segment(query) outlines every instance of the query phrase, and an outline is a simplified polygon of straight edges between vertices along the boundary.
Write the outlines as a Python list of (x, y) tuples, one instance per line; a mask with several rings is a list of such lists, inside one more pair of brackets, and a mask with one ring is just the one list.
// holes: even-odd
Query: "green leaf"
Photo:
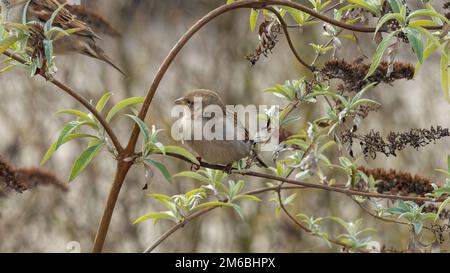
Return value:
[(401, 25), (404, 25), (405, 24), (405, 20), (400, 13), (388, 13), (381, 18), (377, 24), (376, 29), (374, 33), (374, 37), (378, 32), (381, 27), (388, 21), (390, 20), (394, 20), (398, 21)]
[(118, 103), (111, 109), (107, 115), (106, 120), (107, 121), (109, 122), (115, 115), (118, 112), (126, 107), (131, 106), (129, 105), (139, 104), (143, 103), (145, 99), (142, 97), (131, 97), (133, 98), (128, 98), (123, 100)]
[(12, 45), (16, 42), (17, 42), (17, 37), (15, 35), (11, 35), (0, 41), (0, 54), (2, 54), (4, 52)]
[(416, 10), (412, 12), (408, 15), (407, 20), (408, 21), (414, 18), (422, 16), (436, 17), (444, 21), (448, 24), (449, 22), (449, 20), (443, 15), (433, 10), (426, 9), (422, 9), (420, 10)]
[(189, 171), (183, 171), (185, 172), (181, 172), (174, 175), (173, 177), (187, 177), (195, 179), (205, 183), (209, 183), (210, 182), (209, 179), (197, 173)]
[(164, 204), (164, 206), (174, 213), (178, 212), (177, 211), (177, 209), (176, 205), (172, 199), (172, 198), (163, 194), (148, 194), (147, 196), (154, 198), (158, 200)]
[(135, 224), (151, 219), (155, 220), (155, 222), (160, 220), (161, 219), (167, 219), (177, 222), (177, 219), (170, 210), (165, 212), (152, 212), (145, 215), (139, 218), (132, 223)]
[(165, 150), (166, 154), (174, 154), (179, 155), (187, 159), (193, 163), (197, 165), (200, 165), (200, 163), (197, 158), (184, 148), (176, 146), (165, 146)]
[(379, 105), (381, 104), (373, 100), (369, 99), (359, 99), (359, 100), (352, 104), (351, 107), (354, 110), (359, 106), (363, 104), (374, 104)]
[(398, 0), (388, 0), (388, 2), (390, 6), (393, 11), (393, 12), (398, 13), (400, 13), (401, 7), (403, 6), (401, 2)]
[(147, 159), (144, 161), (154, 166), (159, 169), (165, 178), (168, 182), (172, 182), (172, 178), (168, 170), (165, 166), (165, 165), (159, 162), (155, 161), (151, 159)]
[(376, 51), (372, 59), (372, 62), (368, 72), (364, 79), (366, 79), (372, 75), (375, 71), (380, 63), (383, 55), (388, 46), (390, 41), (399, 31), (398, 30), (391, 33), (382, 40), (378, 46)]
[(56, 150), (62, 145), (65, 138), (77, 129), (79, 128), (82, 123), (83, 122), (77, 121), (73, 121), (66, 123), (66, 124), (63, 129), (62, 129), (56, 142)]
[(243, 220), (245, 219), (244, 214), (241, 207), (239, 205), (235, 204), (231, 204), (231, 205), (233, 208), (238, 214), (242, 221)]
[(361, 7), (369, 11), (375, 15), (378, 16), (380, 15), (380, 12), (377, 6), (373, 4), (363, 0), (348, 0), (346, 1), (352, 3), (356, 4)]
[(6, 27), (12, 29), (20, 30), (21, 32), (25, 32), (25, 33), (29, 32), (29, 27), (26, 25), (21, 23), (7, 22), (3, 22)]
[(63, 109), (65, 110), (61, 110), (56, 113), (57, 115), (60, 114), (65, 114), (74, 115), (79, 117), (83, 120), (90, 122), (94, 122), (93, 121), (88, 115), (81, 111), (72, 109)]
[(342, 166), (349, 168), (353, 166), (353, 164), (348, 158), (344, 157), (339, 157), (339, 161)]
[(297, 193), (294, 193), (292, 194), (283, 200), (283, 205), (288, 205), (292, 202), (294, 201), (297, 196)]
[(332, 146), (336, 144), (336, 142), (331, 140), (332, 141), (329, 141), (323, 145), (319, 148), (319, 153), (321, 154), (327, 149)]
[(234, 205), (230, 203), (221, 202), (215, 201), (217, 202), (209, 202), (203, 203), (195, 207), (194, 210), (200, 209), (208, 207), (223, 207), (221, 206), (231, 207)]
[(0, 70), (0, 73), (3, 73), (8, 71), (16, 66), (18, 64), (12, 64)]
[(259, 11), (254, 9), (251, 9), (250, 16), (250, 26), (252, 33), (255, 29), (257, 20), (259, 15)]
[(263, 201), (259, 198), (255, 196), (251, 195), (237, 195), (239, 196), (235, 196), (232, 201), (242, 200), (242, 199), (254, 201), (261, 202)]
[[(100, 139), (96, 136), (88, 134), (71, 134), (73, 135), (69, 135), (64, 139), (62, 144), (64, 144), (74, 139), (85, 138), (91, 138), (99, 140)], [(47, 151), (43, 158), (42, 159), (40, 164), (43, 165), (47, 162), (56, 151), (57, 149), (57, 142), (54, 142)]]
[(226, 4), (228, 5), (233, 3), (236, 1), (234, 0), (227, 0)]
[(86, 148), (75, 162), (72, 168), (69, 179), (69, 182), (73, 181), (89, 164), (92, 160), (98, 153), (101, 149), (105, 143), (101, 143), (95, 144), (90, 146)]
[(424, 48), (422, 41), (421, 31), (415, 28), (411, 27), (407, 27), (403, 29), (404, 32), (407, 36), (413, 50), (417, 57), (419, 62), (422, 63), (423, 60)]
[[(50, 30), (54, 20), (58, 14), (64, 7), (67, 4), (61, 4), (63, 5), (59, 5), (59, 6), (52, 14), (49, 20), (45, 23), (44, 28), (45, 32), (48, 32)], [(30, 0), (29, 2), (31, 2)]]
[[(423, 62), (428, 58), (431, 53), (435, 51), (438, 47), (438, 45), (432, 43), (428, 45), (424, 51), (423, 55), (423, 59), (422, 62)], [(422, 63), (418, 62), (417, 63), (415, 69), (415, 70), (414, 74), (413, 79), (416, 79), (419, 74), (421, 67)]]
[(104, 94), (98, 102), (96, 106), (96, 110), (99, 112), (103, 112), (102, 111), (112, 95), (112, 93), (110, 92), (106, 92), (108, 93)]
[(139, 127), (142, 134), (144, 138), (144, 143), (146, 144), (149, 142), (151, 133), (150, 134), (150, 130), (148, 127), (139, 117), (133, 115), (129, 115), (128, 114), (124, 115), (127, 116), (131, 118)]
[(338, 217), (330, 216), (326, 217), (326, 218), (331, 220), (339, 224), (347, 230), (348, 233), (349, 230), (349, 224), (345, 221), (342, 219)]
[(408, 26), (411, 27), (418, 27), (439, 26), (434, 21), (430, 20), (416, 20), (409, 22)]
[(309, 15), (301, 11), (291, 7), (283, 7), (291, 16), (297, 24), (302, 25), (304, 25), (309, 17)]

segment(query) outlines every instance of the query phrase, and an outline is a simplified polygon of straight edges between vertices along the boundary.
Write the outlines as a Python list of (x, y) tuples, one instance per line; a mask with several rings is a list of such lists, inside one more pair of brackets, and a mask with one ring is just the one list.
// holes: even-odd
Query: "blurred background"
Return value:
[[(257, 47), (258, 35), (249, 31), (249, 10), (238, 10), (219, 17), (198, 33), (180, 53), (164, 78), (153, 101), (146, 123), (166, 130), (159, 139), (166, 144), (175, 144), (169, 134), (172, 121), (170, 114), (172, 101), (193, 88), (206, 88), (218, 91), (228, 104), (271, 104), (284, 103), (263, 90), (276, 84), (310, 75), (294, 58), (283, 36), (269, 57), (263, 58), (252, 68), (245, 57)], [(160, 64), (180, 37), (203, 15), (222, 4), (226, 0), (130, 0), (126, 1), (86, 0), (85, 5), (107, 18), (121, 33), (121, 37), (115, 38), (105, 36), (101, 44), (110, 57), (130, 75), (127, 79), (104, 63), (82, 56), (63, 56), (56, 59), (59, 70), (56, 77), (75, 89), (88, 99), (96, 101), (107, 91), (114, 92), (111, 104), (132, 96), (144, 96)], [(68, 186), (67, 193), (53, 186), (41, 186), (21, 194), (12, 192), (0, 197), (0, 252), (66, 252), (72, 241), (79, 242), (82, 253), (90, 251), (114, 173), (115, 162), (106, 151), (97, 157), (84, 173), (70, 184), (66, 182), (73, 162), (86, 143), (81, 141), (73, 141), (60, 149), (45, 166)], [(222, 208), (192, 222), (169, 238), (154, 251), (160, 252), (326, 252), (338, 250), (329, 248), (322, 241), (302, 232), (283, 215), (275, 215), (275, 204), (267, 201), (272, 194), (260, 196), (267, 202), (242, 202), (246, 218), (243, 222), (233, 210)], [(65, 94), (39, 77), (30, 78), (27, 71), (17, 68), (0, 75), (0, 156), (18, 167), (36, 167), (64, 124), (71, 117), (53, 114), (62, 109), (84, 109)], [(365, 94), (384, 105), (379, 111), (370, 115), (361, 125), (360, 132), (367, 132), (373, 129), (385, 133), (441, 125), (447, 128), (450, 124), (449, 107), (440, 91), (439, 60), (434, 55), (424, 65), (420, 75), (415, 81), (396, 81), (395, 86), (381, 85)], [(134, 220), (146, 213), (163, 209), (158, 203), (145, 195), (150, 192), (172, 195), (185, 192), (199, 186), (197, 182), (179, 179), (172, 184), (167, 184), (156, 169), (148, 190), (143, 191), (145, 170), (136, 166), (130, 172), (119, 197), (105, 245), (106, 252), (141, 252), (173, 224), (163, 221), (155, 225), (150, 220), (133, 226)], [(375, 227), (378, 231), (373, 238), (388, 247), (403, 249), (408, 245), (408, 227), (386, 223), (367, 216), (354, 202), (338, 194), (314, 190), (299, 191), (291, 211), (316, 216), (337, 215), (349, 221), (364, 217), (364, 227)], [(444, 139), (417, 152), (409, 148), (394, 157), (378, 156), (376, 160), (363, 159), (362, 164), (374, 167), (393, 168), (427, 176), (438, 182), (444, 180), (433, 169), (444, 168), (450, 148), (450, 139)], [(291, 35), (298, 50), (309, 63), (314, 55), (310, 42), (323, 42), (327, 39), (321, 36), (322, 24), (301, 30), (292, 28)], [(323, 109), (316, 103), (301, 110), (302, 119), (294, 126), (301, 128), (310, 120), (317, 118)], [(117, 118), (113, 125), (123, 144), (128, 138), (132, 124), (127, 119)], [(345, 42), (336, 56), (350, 61), (362, 55), (353, 44)], [(189, 164), (170, 158), (162, 159), (172, 174), (189, 169)], [(358, 34), (363, 53), (370, 57), (375, 48), (371, 35)], [(401, 47), (398, 60), (415, 63), (415, 57), (407, 47)], [(268, 181), (247, 178), (246, 190), (263, 186)], [(327, 230), (336, 235), (342, 231), (336, 224), (330, 224)], [(264, 154), (265, 159), (270, 159), (271, 154)], [(317, 62), (322, 64), (326, 57)]]

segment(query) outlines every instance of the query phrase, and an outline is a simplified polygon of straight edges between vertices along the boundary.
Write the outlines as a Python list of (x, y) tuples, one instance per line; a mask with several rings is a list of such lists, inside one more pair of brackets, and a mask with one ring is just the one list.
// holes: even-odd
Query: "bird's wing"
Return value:
[[(67, 8), (63, 7), (54, 18), (53, 24), (60, 27), (65, 30), (75, 28), (81, 29), (75, 34), (78, 35), (85, 36), (91, 38), (99, 38), (92, 30), (87, 24), (77, 19)], [(48, 21), (52, 16), (55, 11), (59, 8), (60, 4), (55, 0), (32, 0), (28, 8), (28, 14), (42, 22)]]
[(250, 139), (250, 134), (247, 128), (238, 120), (236, 112), (231, 112), (227, 111), (228, 116), (229, 116), (233, 117), (233, 121), (234, 125), (237, 129), (238, 130), (244, 130), (245, 136), (245, 142), (250, 143), (252, 146), (252, 148), (251, 148), (254, 152), (254, 160), (255, 158), (259, 166), (261, 166), (264, 168), (268, 168), (268, 166), (260, 157), (257, 153), (253, 146), (254, 142), (251, 140)]
[(233, 117), (233, 120), (234, 126), (237, 130), (243, 130), (244, 132), (245, 142), (248, 142), (250, 139), (250, 135), (248, 129), (241, 123), (237, 117), (237, 113), (236, 112), (232, 112), (228, 110), (226, 112), (227, 117)]
[(67, 9), (79, 19), (87, 24), (92, 28), (98, 33), (103, 33), (115, 37), (119, 37), (120, 33), (111, 23), (102, 16), (94, 12), (89, 10), (85, 7), (81, 5), (67, 5)]

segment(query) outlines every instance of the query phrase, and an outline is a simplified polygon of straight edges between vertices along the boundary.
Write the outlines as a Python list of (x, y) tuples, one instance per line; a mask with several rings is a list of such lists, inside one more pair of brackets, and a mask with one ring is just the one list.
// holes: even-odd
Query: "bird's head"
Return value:
[(214, 105), (215, 105), (219, 106), (225, 113), (225, 104), (217, 93), (213, 91), (204, 89), (198, 89), (190, 92), (186, 95), (174, 101), (175, 104), (180, 105), (184, 105), (188, 106), (191, 111), (194, 111), (194, 102), (199, 100), (200, 98), (202, 103), (201, 105), (204, 110), (207, 106)]

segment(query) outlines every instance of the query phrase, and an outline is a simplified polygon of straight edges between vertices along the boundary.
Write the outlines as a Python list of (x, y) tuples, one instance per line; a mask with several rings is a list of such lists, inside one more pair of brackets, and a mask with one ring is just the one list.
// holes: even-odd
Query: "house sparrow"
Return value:
[[(54, 18), (53, 25), (61, 28), (65, 30), (76, 28), (80, 30), (68, 36), (64, 37), (54, 42), (54, 53), (58, 54), (79, 53), (97, 59), (104, 61), (126, 76), (122, 69), (115, 65), (100, 47), (96, 43), (96, 39), (101, 39), (86, 23), (78, 19), (76, 15), (73, 14), (69, 11), (70, 5), (69, 8), (63, 7)], [(30, 2), (27, 0), (0, 0), (0, 5), (5, 21), (18, 23), (22, 22), (24, 11), (26, 8), (26, 21), (34, 21), (43, 25), (50, 19), (53, 14), (61, 5), (58, 0), (31, 0)]]
[[(213, 164), (220, 164), (230, 166), (234, 162), (251, 155), (253, 150), (253, 143), (249, 138), (247, 129), (237, 120), (236, 113), (227, 112), (225, 103), (216, 92), (210, 90), (198, 89), (189, 93), (185, 96), (176, 100), (174, 103), (178, 105), (183, 105), (188, 106), (181, 121), (183, 125), (191, 126), (191, 135), (182, 140), (190, 147), (206, 162)], [(222, 130), (217, 133), (223, 137), (219, 139), (215, 139), (205, 133), (204, 127), (209, 123), (222, 124), (224, 128), (215, 128), (211, 130), (215, 136), (216, 130)], [(195, 126), (195, 121), (201, 121), (203, 137), (197, 140), (194, 133)], [(215, 115), (208, 115), (208, 107), (215, 106), (219, 112), (214, 111)], [(257, 155), (253, 153), (260, 166), (268, 167)], [(231, 140), (226, 134), (233, 135)], [(201, 104), (197, 103), (201, 98)], [(239, 134), (244, 138), (239, 138)]]

